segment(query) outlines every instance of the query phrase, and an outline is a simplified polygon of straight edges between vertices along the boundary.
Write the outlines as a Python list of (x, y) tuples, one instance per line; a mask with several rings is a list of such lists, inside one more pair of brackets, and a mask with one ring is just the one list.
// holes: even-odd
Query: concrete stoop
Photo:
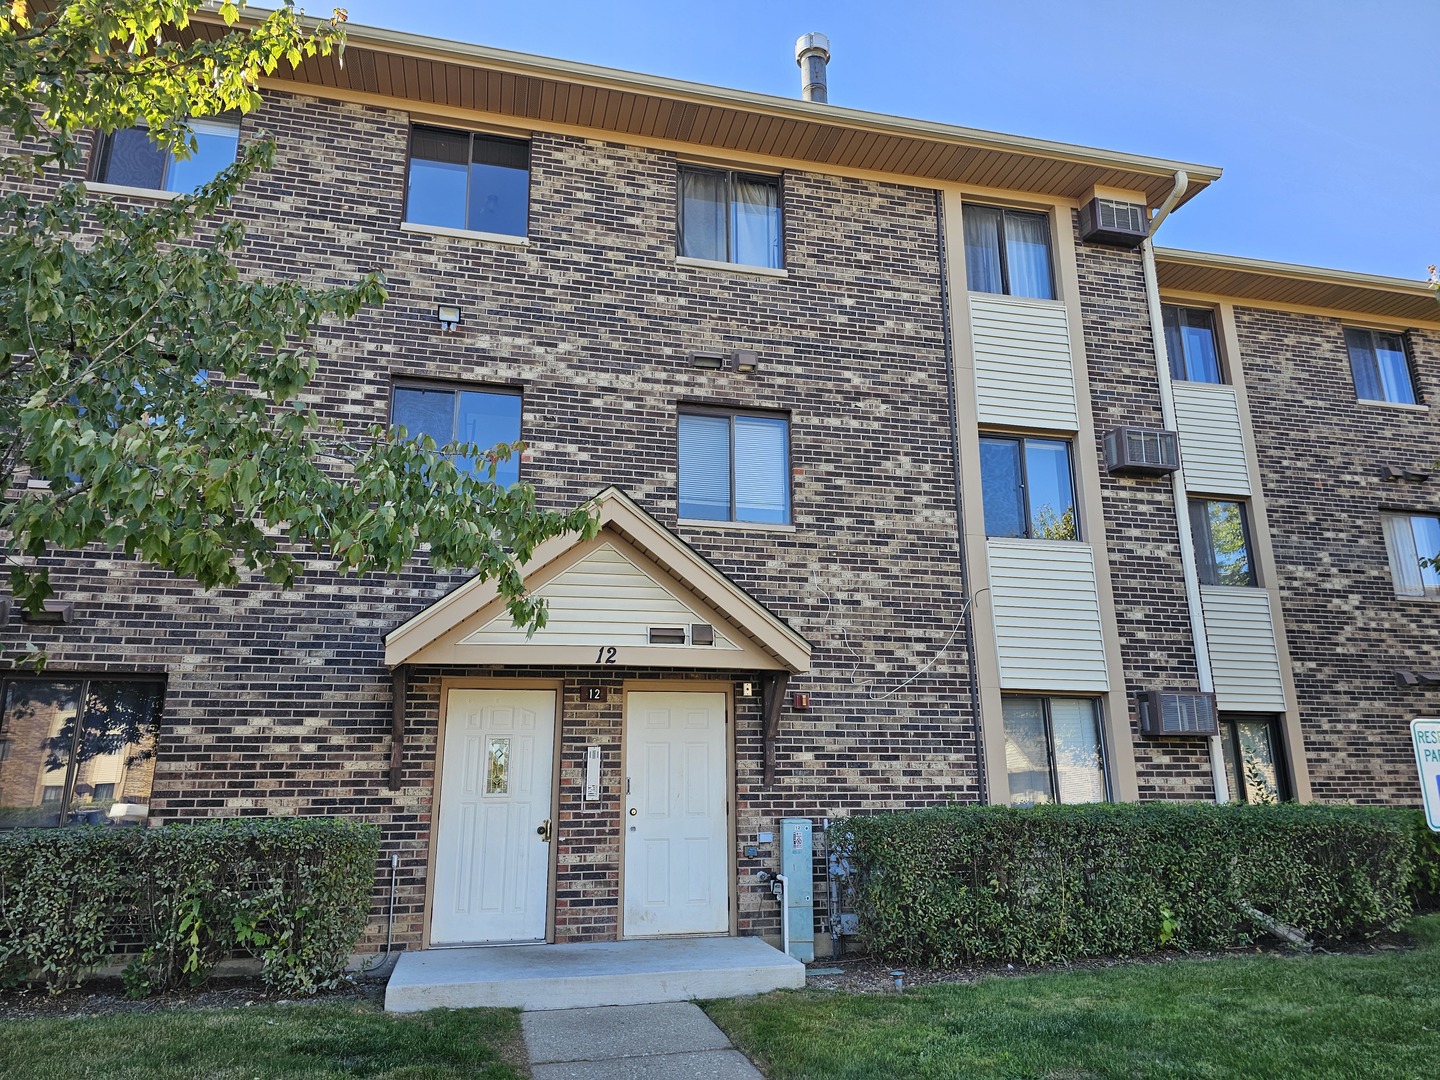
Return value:
[(527, 1010), (551, 1010), (644, 1004), (747, 995), (805, 986), (805, 966), (757, 938), (699, 938), (441, 949), (401, 954), (386, 987), (385, 1009), (392, 1012), (413, 1012), (440, 1007), (517, 1007)]

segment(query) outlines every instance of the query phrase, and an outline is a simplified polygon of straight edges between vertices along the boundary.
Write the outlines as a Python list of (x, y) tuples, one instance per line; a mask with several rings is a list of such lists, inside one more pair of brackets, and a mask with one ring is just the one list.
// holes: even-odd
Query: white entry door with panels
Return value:
[(627, 694), (625, 729), (626, 783), (624, 842), (623, 932), (626, 938), (671, 935), (726, 933), (729, 929), (729, 855), (727, 695), (717, 692), (646, 692)]
[(551, 690), (455, 689), (448, 694), (441, 768), (430, 941), (432, 945), (536, 942), (545, 940), (549, 893), (552, 780), (556, 694)]

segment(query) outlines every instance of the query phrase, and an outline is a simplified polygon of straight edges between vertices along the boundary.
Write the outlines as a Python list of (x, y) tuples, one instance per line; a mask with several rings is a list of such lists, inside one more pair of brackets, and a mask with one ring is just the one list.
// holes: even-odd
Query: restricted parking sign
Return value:
[(1414, 746), (1427, 822), (1432, 831), (1440, 832), (1440, 718), (1414, 718), (1411, 723), (1412, 742)]

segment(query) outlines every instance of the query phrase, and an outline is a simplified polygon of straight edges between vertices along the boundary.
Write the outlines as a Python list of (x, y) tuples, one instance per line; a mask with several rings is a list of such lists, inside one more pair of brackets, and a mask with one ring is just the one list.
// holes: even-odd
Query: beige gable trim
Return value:
[(699, 621), (711, 623), (717, 634), (717, 646), (657, 646), (635, 643), (632, 634), (621, 634), (623, 615), (617, 622), (617, 641), (541, 632), (528, 639), (518, 631), (511, 636), (484, 633), (509, 618), (495, 582), (475, 579), (437, 601), (386, 636), (386, 664), (604, 664), (802, 671), (809, 670), (810, 644), (616, 489), (610, 488), (596, 499), (602, 529), (592, 541), (579, 541), (575, 536), (557, 537), (538, 547), (526, 570), (526, 586), (544, 596), (548, 585), (556, 593), (566, 574), (612, 550)]

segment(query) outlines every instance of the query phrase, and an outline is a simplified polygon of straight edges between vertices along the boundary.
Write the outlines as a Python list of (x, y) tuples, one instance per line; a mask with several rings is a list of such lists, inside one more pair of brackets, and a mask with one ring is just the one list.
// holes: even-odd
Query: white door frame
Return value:
[(736, 811), (736, 760), (735, 745), (736, 731), (733, 683), (727, 682), (691, 680), (626, 680), (622, 685), (621, 746), (621, 789), (617, 807), (620, 837), (618, 879), (619, 890), (616, 899), (616, 939), (624, 941), (624, 918), (628, 833), (626, 810), (627, 797), (623, 789), (624, 778), (630, 775), (629, 747), (627, 738), (631, 694), (637, 692), (687, 692), (724, 694), (725, 730), (723, 744), (726, 761), (725, 768), (727, 859), (728, 936), (738, 936), (738, 907)]
[(439, 712), (434, 759), (434, 780), (431, 793), (431, 807), (421, 935), (421, 949), (431, 948), (431, 927), (433, 914), (435, 869), (438, 845), (440, 798), (443, 781), (443, 762), (449, 697), (452, 690), (546, 690), (555, 693), (554, 729), (549, 806), (552, 835), (548, 855), (545, 939), (547, 943), (555, 941), (555, 897), (557, 882), (560, 759), (564, 696), (563, 681), (474, 677), (441, 677), (439, 694)]

